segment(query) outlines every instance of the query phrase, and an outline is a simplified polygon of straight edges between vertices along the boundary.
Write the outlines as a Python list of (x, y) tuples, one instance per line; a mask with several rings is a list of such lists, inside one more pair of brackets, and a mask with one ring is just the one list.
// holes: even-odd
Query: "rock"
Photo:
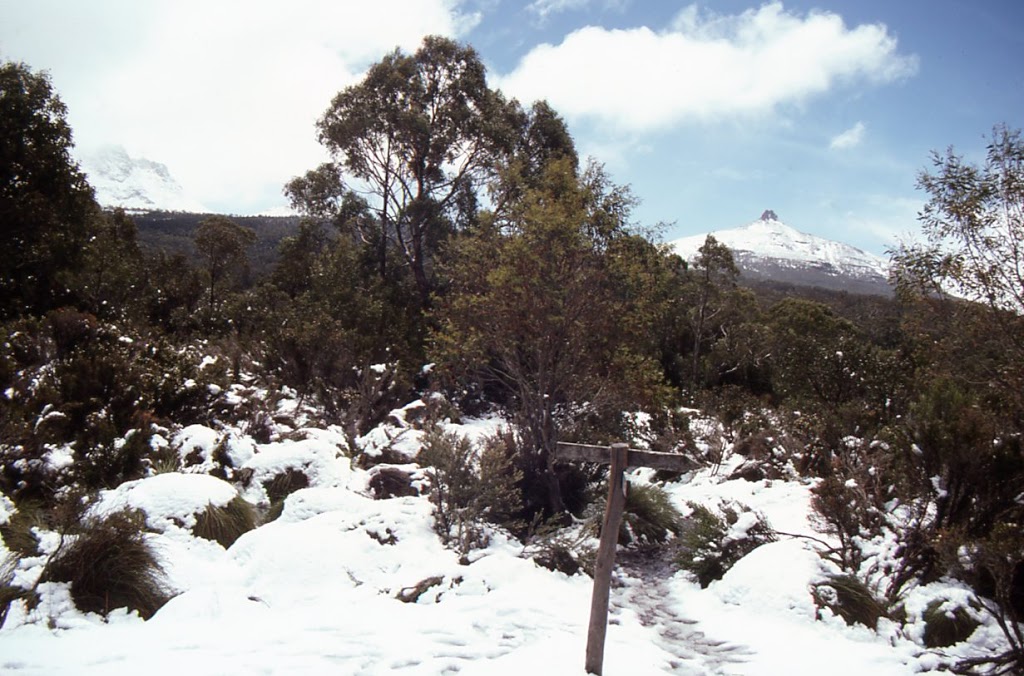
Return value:
[(371, 477), (369, 481), (369, 488), (373, 491), (374, 499), (385, 499), (397, 497), (408, 497), (421, 495), (415, 483), (423, 479), (417, 473), (397, 466), (378, 465), (371, 469)]

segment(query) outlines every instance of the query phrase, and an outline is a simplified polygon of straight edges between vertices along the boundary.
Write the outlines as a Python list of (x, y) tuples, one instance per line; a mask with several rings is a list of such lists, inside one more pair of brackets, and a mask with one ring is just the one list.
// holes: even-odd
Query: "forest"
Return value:
[[(581, 159), (565, 120), (543, 100), (527, 107), (488, 87), (484, 65), (472, 47), (430, 36), (414, 54), (394, 50), (333, 99), (316, 126), (331, 161), (292, 179), (283, 189), (301, 218), (283, 233), (237, 218), (208, 214), (187, 224), (194, 254), (140, 241), (135, 220), (121, 210), (102, 210), (75, 161), (67, 112), (46, 73), (13, 61), (0, 65), (0, 316), (0, 527), (8, 562), (0, 564), (0, 627), (13, 606), (38, 603), (37, 589), (15, 575), (19, 560), (41, 555), (40, 529), (95, 542), (50, 558), (42, 578), (70, 583), (76, 605), (101, 612), (119, 592), (145, 618), (167, 600), (158, 594), (136, 599), (113, 576), (87, 575), (116, 550), (138, 558), (127, 565), (147, 571), (139, 521), (125, 514), (99, 525), (86, 513), (97, 492), (191, 464), (159, 441), (187, 425), (236, 426), (262, 442), (272, 441), (280, 393), (291, 393), (322, 424), (340, 429), (350, 450), (410, 401), (423, 400), (427, 441), (416, 462), (432, 469), (436, 528), (447, 545), (467, 557), (487, 527), (499, 527), (525, 544), (576, 521), (594, 504), (603, 468), (555, 463), (556, 442), (627, 443), (690, 456), (697, 466), (721, 464), (723, 451), (697, 442), (692, 422), (698, 411), (717, 420), (732, 452), (743, 455), (742, 479), (812, 481), (813, 505), (838, 574), (819, 601), (851, 623), (901, 622), (907, 589), (943, 578), (970, 589), (970, 602), (935, 613), (929, 649), (965, 641), (983, 614), (997, 624), (1006, 640), (1000, 651), (948, 664), (955, 673), (1022, 673), (1024, 662), (1024, 147), (1019, 130), (996, 125), (980, 165), (948, 149), (925, 159), (917, 183), (928, 199), (919, 221), (922, 243), (891, 250), (893, 298), (744, 285), (729, 249), (709, 237), (696, 260), (684, 261), (660, 243), (658, 226), (632, 220), (636, 198), (598, 163)], [(652, 489), (632, 502), (632, 540), (649, 544), (724, 537), (715, 515), (698, 509), (684, 520)], [(480, 452), (429, 425), (494, 412), (510, 424)], [(678, 560), (702, 579), (713, 580), (737, 553), (706, 540)], [(570, 573), (587, 567), (586, 555), (553, 538), (536, 559)], [(223, 448), (209, 472), (235, 482), (245, 480)], [(880, 538), (896, 543), (885, 571), (866, 565)], [(252, 524), (274, 515), (238, 504), (225, 518)], [(277, 504), (302, 485), (301, 477), (276, 481)], [(408, 476), (381, 471), (390, 491), (409, 490)], [(386, 453), (358, 457), (364, 467), (396, 461)], [(262, 396), (235, 397), (239, 385)], [(272, 255), (266, 238), (281, 239)]]

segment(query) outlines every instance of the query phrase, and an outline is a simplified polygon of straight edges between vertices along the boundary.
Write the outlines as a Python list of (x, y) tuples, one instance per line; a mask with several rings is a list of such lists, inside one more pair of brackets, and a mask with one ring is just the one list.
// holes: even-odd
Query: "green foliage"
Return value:
[[(510, 152), (515, 139), (518, 105), (507, 103), (499, 92), (487, 88), (485, 68), (474, 50), (445, 38), (429, 36), (412, 56), (396, 50), (371, 67), (362, 81), (339, 92), (318, 124), (319, 139), (331, 155), (333, 162), (292, 181), (286, 189), (295, 205), (312, 216), (334, 220), (376, 252), (382, 277), (387, 275), (389, 251), (397, 254), (411, 270), (422, 308), (427, 306), (436, 287), (432, 264), (435, 254), (450, 232), (472, 221), (476, 207), (475, 192), (498, 158)], [(354, 187), (369, 183), (370, 191), (380, 197), (374, 213), (346, 219)]]
[(223, 292), (246, 281), (249, 272), (247, 250), (257, 240), (254, 231), (222, 216), (211, 216), (200, 222), (196, 227), (194, 238), (195, 248), (205, 263), (206, 283), (208, 294), (208, 310), (211, 317), (215, 316), (223, 302)]
[[(87, 488), (112, 487), (125, 480), (141, 477), (153, 452), (148, 442), (156, 419), (172, 418), (185, 425), (205, 417), (215, 396), (208, 387), (219, 377), (216, 368), (199, 369), (201, 353), (193, 349), (179, 349), (159, 338), (123, 335), (115, 326), (100, 324), (93, 316), (65, 308), (49, 313), (44, 320), (22, 320), (11, 327), (14, 338), (0, 346), (2, 387), (8, 394), (0, 403), (0, 459), (0, 486), (6, 494), (47, 500), (64, 483), (78, 483)], [(66, 467), (60, 459), (70, 456), (72, 464)]]
[[(629, 268), (624, 263), (613, 267), (608, 253), (627, 233), (628, 194), (610, 185), (602, 170), (593, 166), (580, 178), (565, 159), (549, 164), (541, 187), (523, 189), (520, 199), (504, 205), (502, 212), (485, 215), (479, 228), (454, 243), (446, 270), (451, 280), (447, 296), (441, 299), (434, 315), (438, 328), (431, 334), (432, 356), (445, 373), (462, 383), (483, 382), (486, 389), (509, 407), (526, 446), (521, 465), (527, 486), (537, 488), (538, 503), (527, 506), (533, 512), (562, 513), (565, 507), (550, 461), (560, 427), (590, 418), (605, 422), (621, 420), (621, 411), (652, 405), (663, 393), (656, 359), (632, 315), (644, 306), (629, 297), (629, 287), (618, 280)], [(616, 249), (624, 256), (629, 248)]]
[(487, 439), (479, 452), (469, 439), (436, 428), (428, 433), (418, 457), (419, 463), (430, 468), (431, 486), (431, 500), (434, 505), (435, 528), (446, 545), (452, 545), (463, 557), (474, 549), (487, 546), (488, 538), (482, 523), (490, 523), (512, 528), (521, 527), (515, 520), (522, 508), (521, 497), (517, 484), (523, 478), (514, 465), (515, 442), (509, 435), (500, 435)]
[(672, 503), (669, 495), (663, 488), (654, 484), (630, 484), (627, 496), (618, 540), (620, 544), (662, 544), (669, 540), (670, 534), (677, 535), (681, 532), (682, 516)]
[(0, 260), (0, 320), (27, 313), (42, 313), (70, 299), (66, 284), (67, 276), (79, 268), (98, 213), (93, 194), (77, 164), (71, 160), (72, 134), (66, 119), (66, 107), (55, 92), (46, 73), (36, 73), (23, 63), (0, 62), (0, 225), (0, 249), (5, 253)]
[(683, 521), (678, 540), (679, 546), (676, 562), (679, 567), (694, 574), (701, 587), (706, 587), (712, 582), (721, 578), (735, 563), (761, 545), (776, 540), (775, 532), (761, 515), (755, 515), (752, 523), (743, 532), (735, 532), (733, 528), (739, 521), (741, 515), (751, 514), (749, 508), (729, 503), (721, 504), (721, 515), (705, 506), (692, 502), (687, 504), (692, 511)]
[(944, 154), (932, 153), (932, 172), (922, 171), (918, 178), (918, 187), (930, 194), (920, 219), (929, 245), (904, 247), (893, 252), (897, 281), (905, 290), (941, 288), (944, 283), (952, 283), (957, 292), (997, 310), (1020, 314), (1024, 309), (1024, 285), (1018, 271), (1024, 267), (1024, 223), (1020, 216), (1024, 203), (1024, 142), (1019, 131), (999, 124), (993, 129), (984, 164), (979, 166), (965, 160), (950, 148)]
[(239, 495), (225, 505), (221, 506), (209, 504), (205, 510), (196, 515), (196, 522), (192, 530), (193, 534), (199, 537), (217, 542), (226, 548), (230, 547), (240, 536), (256, 527), (256, 516), (254, 508)]
[(169, 600), (170, 596), (165, 583), (161, 566), (153, 549), (146, 540), (144, 530), (144, 519), (139, 513), (119, 512), (102, 518), (86, 520), (71, 534), (64, 534), (61, 545), (46, 563), (40, 577), (40, 582), (69, 582), (71, 596), (79, 610), (105, 615), (118, 608), (127, 608), (138, 612), (143, 618), (148, 619)]
[(938, 599), (929, 604), (925, 610), (922, 617), (925, 624), (923, 639), (925, 646), (931, 648), (945, 648), (967, 640), (981, 624), (967, 609), (960, 606), (949, 607), (951, 603)]
[(722, 332), (718, 321), (719, 315), (725, 312), (731, 299), (730, 292), (734, 290), (739, 273), (731, 252), (726, 246), (718, 242), (712, 235), (708, 235), (705, 242), (699, 249), (691, 270), (690, 281), (684, 301), (688, 307), (686, 311), (686, 321), (692, 337), (691, 357), (692, 361), (691, 379), (695, 385), (705, 380), (700, 368), (705, 343), (711, 342), (712, 337)]
[[(132, 219), (137, 226), (137, 240), (140, 248), (148, 255), (162, 253), (170, 257), (181, 255), (186, 263), (192, 267), (200, 265), (202, 260), (195, 249), (193, 235), (199, 222), (211, 215), (207, 214), (184, 212), (150, 211), (133, 214)], [(296, 235), (300, 225), (300, 218), (296, 216), (248, 216), (232, 215), (231, 220), (253, 231), (256, 235), (256, 241), (247, 251), (250, 262), (251, 272), (254, 279), (265, 279), (279, 260), (279, 249), (285, 239)]]
[(203, 297), (203, 282), (200, 272), (190, 264), (184, 254), (168, 254), (160, 252), (145, 260), (145, 266), (148, 271), (149, 281), (143, 298), (146, 320), (149, 325), (167, 332), (185, 335), (193, 334), (201, 328), (198, 311)]

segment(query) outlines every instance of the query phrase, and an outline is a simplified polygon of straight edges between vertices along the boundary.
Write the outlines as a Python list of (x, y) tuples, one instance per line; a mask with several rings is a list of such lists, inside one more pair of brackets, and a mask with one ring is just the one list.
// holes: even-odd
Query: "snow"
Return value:
[(174, 528), (184, 527), (189, 528), (195, 525), (195, 515), (206, 509), (208, 505), (224, 506), (237, 496), (237, 492), (231, 484), (212, 476), (201, 474), (167, 473), (124, 483), (114, 489), (102, 492), (98, 501), (93, 507), (93, 514), (100, 515), (125, 510), (142, 510), (146, 516), (147, 526), (161, 532)]
[(186, 194), (180, 184), (174, 179), (165, 165), (145, 158), (131, 157), (122, 146), (109, 145), (81, 155), (80, 160), (81, 166), (96, 194), (97, 201), (104, 207), (119, 207), (131, 210), (158, 210), (204, 213), (209, 211), (200, 203)]
[[(841, 271), (862, 275), (875, 275), (885, 279), (888, 274), (889, 265), (887, 260), (854, 247), (801, 232), (773, 218), (759, 220), (742, 227), (711, 232), (717, 241), (731, 249), (738, 259), (748, 256), (771, 260), (780, 264), (801, 265), (827, 264)], [(669, 243), (673, 250), (687, 260), (694, 260), (707, 235), (703, 234), (679, 239)]]
[[(491, 533), (491, 545), (464, 560), (442, 545), (433, 528), (432, 504), (427, 496), (373, 500), (367, 487), (371, 473), (349, 459), (343, 435), (335, 429), (303, 429), (272, 443), (258, 444), (238, 431), (189, 426), (171, 436), (182, 457), (194, 452), (206, 463), (225, 438), (238, 446), (232, 453), (253, 474), (242, 495), (256, 504), (267, 501), (261, 482), (288, 468), (302, 470), (310, 485), (287, 496), (279, 518), (243, 535), (229, 548), (193, 536), (186, 527), (207, 504), (223, 505), (239, 493), (235, 485), (202, 473), (166, 473), (131, 482), (102, 494), (92, 508), (98, 513), (127, 507), (144, 511), (152, 533), (146, 534), (164, 563), (169, 588), (179, 593), (148, 622), (121, 610), (104, 619), (75, 610), (65, 584), (40, 585), (43, 604), (31, 611), (16, 602), (0, 634), (0, 672), (15, 674), (191, 674), (484, 674), (521, 673), (582, 675), (592, 583), (588, 577), (547, 571), (523, 555), (524, 546), (497, 529)], [(913, 623), (936, 598), (963, 604), (968, 593), (962, 586), (941, 582), (914, 589), (907, 599), (910, 637), (881, 624), (877, 633), (828, 615), (819, 620), (810, 587), (832, 572), (809, 538), (783, 536), (756, 549), (704, 590), (683, 570), (652, 579), (620, 567), (615, 574), (604, 664), (606, 674), (911, 674), (939, 670), (942, 662), (919, 647), (923, 626)], [(809, 516), (812, 482), (726, 480), (744, 458), (728, 456), (720, 469), (701, 470), (664, 487), (681, 510), (693, 501), (714, 508), (725, 500), (745, 507), (730, 536), (742, 537), (759, 513), (782, 532), (821, 538)], [(381, 450), (374, 440), (397, 438), (412, 460), (423, 431), (413, 428), (409, 414), (423, 403), (393, 412), (388, 422), (361, 440), (362, 450)], [(445, 423), (445, 428), (480, 441), (506, 424), (499, 416)], [(395, 596), (432, 577), (439, 581), (411, 604)], [(999, 646), (999, 636), (990, 625), (976, 633), (978, 644)], [(44, 557), (23, 561), (20, 580), (37, 576)], [(56, 534), (40, 530), (45, 553), (58, 547)], [(10, 518), (15, 506), (0, 499), (0, 524)], [(651, 474), (637, 469), (630, 480), (642, 481)]]

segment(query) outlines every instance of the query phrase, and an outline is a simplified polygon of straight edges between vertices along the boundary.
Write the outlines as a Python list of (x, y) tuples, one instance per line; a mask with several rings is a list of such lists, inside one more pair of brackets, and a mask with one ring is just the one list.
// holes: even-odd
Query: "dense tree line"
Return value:
[[(1024, 148), (1018, 132), (998, 127), (983, 167), (951, 154), (936, 156), (919, 183), (931, 198), (921, 220), (930, 245), (894, 251), (899, 295), (892, 300), (827, 293), (815, 298), (740, 286), (730, 251), (710, 237), (690, 264), (673, 255), (630, 220), (634, 197), (596, 164), (581, 166), (566, 123), (543, 101), (527, 109), (487, 86), (483, 64), (473, 49), (442, 38), (428, 38), (414, 55), (393, 51), (332, 101), (317, 128), (332, 160), (291, 181), (285, 191), (304, 218), (296, 231), (281, 241), (272, 271), (259, 281), (247, 273), (255, 232), (233, 219), (210, 215), (194, 225), (195, 263), (180, 254), (141, 251), (134, 222), (121, 211), (102, 212), (74, 161), (65, 110), (46, 76), (16, 62), (0, 66), (0, 228), (6, 255), (0, 265), (0, 315), (7, 333), (0, 360), (0, 489), (13, 500), (56, 500), (61, 490), (47, 479), (45, 457), (57, 446), (71, 448), (83, 486), (111, 485), (145, 471), (146, 440), (162, 422), (209, 419), (219, 387), (242, 376), (293, 387), (346, 428), (353, 441), (414, 395), (438, 391), (464, 412), (500, 406), (516, 426), (509, 464), (525, 506), (518, 519), (558, 515), (580, 506), (580, 478), (551, 460), (556, 440), (600, 441), (629, 437), (638, 411), (650, 413), (655, 435), (668, 450), (694, 452), (671, 436), (683, 403), (717, 413), (737, 443), (771, 432), (762, 412), (787, 421), (800, 471), (820, 478), (817, 501), (824, 519), (850, 548), (839, 558), (857, 575), (856, 540), (882, 523), (895, 504), (912, 505), (921, 515), (907, 527), (898, 580), (957, 574), (994, 603), (1020, 660), (1024, 598), (1024, 450), (1024, 342), (1020, 234), (1024, 196)], [(221, 369), (203, 369), (203, 353), (223, 356)], [(899, 584), (884, 592), (897, 604)], [(185, 380), (209, 386), (176, 389)]]

